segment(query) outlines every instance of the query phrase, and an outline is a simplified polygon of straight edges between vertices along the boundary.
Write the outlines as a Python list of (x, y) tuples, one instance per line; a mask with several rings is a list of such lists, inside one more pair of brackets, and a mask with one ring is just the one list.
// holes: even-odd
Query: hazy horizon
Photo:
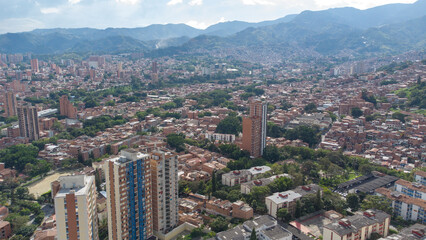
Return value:
[(16, 0), (12, 2), (0, 2), (0, 33), (11, 33), (29, 31), (36, 29), (63, 28), (83, 28), (87, 27), (100, 29), (111, 28), (125, 28), (144, 27), (154, 24), (177, 24), (182, 23), (200, 29), (204, 29), (219, 22), (234, 21), (258, 22), (280, 18), (290, 14), (300, 13), (305, 10), (320, 10), (341, 7), (354, 7), (360, 9), (364, 9), (392, 3), (413, 3), (413, 0), (381, 0), (372, 2), (367, 0), (348, 0), (344, 1), (330, 0), (304, 0), (296, 2), (288, 0), (219, 0), (215, 1), (207, 0), (160, 0), (156, 1), (142, 0), (34, 0)]

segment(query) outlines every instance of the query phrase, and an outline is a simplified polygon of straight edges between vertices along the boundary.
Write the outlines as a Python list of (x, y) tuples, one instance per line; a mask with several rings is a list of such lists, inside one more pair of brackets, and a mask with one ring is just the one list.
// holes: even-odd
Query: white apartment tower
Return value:
[(157, 151), (153, 151), (151, 154), (151, 163), (152, 195), (153, 203), (152, 201), (153, 213), (153, 227), (155, 232), (165, 234), (170, 231), (178, 225), (178, 182), (178, 164), (177, 155), (169, 152)]
[(77, 175), (74, 176), (61, 176), (58, 180), (60, 184), (60, 189), (57, 193), (54, 199), (55, 207), (57, 230), (57, 240), (78, 240), (98, 240), (98, 226), (96, 206), (96, 195), (95, 176)]

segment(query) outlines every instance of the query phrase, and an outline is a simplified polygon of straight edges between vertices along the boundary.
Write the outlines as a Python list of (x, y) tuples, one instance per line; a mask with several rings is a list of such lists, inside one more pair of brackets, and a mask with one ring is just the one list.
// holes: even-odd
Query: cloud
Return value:
[(82, 1), (80, 0), (69, 0), (67, 1), (71, 4), (76, 4)]
[[(121, 3), (130, 5), (134, 5), (138, 4), (141, 0), (114, 0), (118, 3)], [(78, 0), (70, 0), (73, 1), (80, 1)]]
[(203, 0), (191, 0), (188, 4), (191, 6), (199, 6), (203, 4)]
[(191, 21), (186, 22), (186, 24), (192, 27), (199, 29), (205, 29), (209, 26), (208, 24), (204, 22), (200, 22), (195, 20), (191, 20)]
[(274, 5), (278, 2), (275, 0), (276, 1), (267, 0), (241, 0), (244, 5)]
[(60, 9), (58, 8), (52, 7), (50, 8), (41, 8), (40, 11), (41, 13), (46, 14), (56, 14), (60, 12)]
[(178, 5), (176, 4), (180, 4), (184, 1), (182, 0), (171, 0), (166, 4), (169, 6)]
[(43, 23), (39, 21), (33, 19), (27, 18), (9, 18), (11, 19), (7, 19), (0, 21), (0, 33), (5, 33), (10, 32), (12, 33), (17, 32), (30, 31), (37, 28), (43, 28), (45, 27)]

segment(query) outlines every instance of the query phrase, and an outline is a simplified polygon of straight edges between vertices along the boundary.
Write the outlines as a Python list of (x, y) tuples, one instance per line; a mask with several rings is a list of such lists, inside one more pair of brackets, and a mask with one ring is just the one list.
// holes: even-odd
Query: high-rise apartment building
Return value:
[(40, 138), (40, 134), (38, 117), (37, 110), (35, 107), (29, 106), (22, 106), (17, 108), (17, 111), (19, 123), (20, 136), (29, 138), (30, 141), (34, 140), (38, 140)]
[(108, 201), (107, 200), (108, 219), (109, 240), (127, 240), (146, 239), (153, 235), (152, 207), (150, 157), (148, 154), (143, 154), (132, 149), (121, 150), (121, 156), (107, 160), (104, 166), (106, 181)]
[(153, 227), (155, 232), (166, 234), (177, 226), (179, 218), (178, 215), (179, 206), (178, 199), (178, 164), (177, 155), (169, 152), (157, 151), (153, 151), (151, 154), (151, 168), (152, 190), (152, 195), (153, 203), (152, 201), (153, 213)]
[(6, 92), (5, 97), (4, 107), (5, 111), (5, 117), (17, 116), (17, 106), (16, 97), (14, 93), (12, 92)]
[(263, 155), (263, 151), (266, 145), (266, 124), (267, 105), (260, 100), (256, 100), (251, 102), (249, 106), (250, 108), (250, 112), (249, 117), (245, 117), (243, 120), (243, 128), (242, 149), (249, 151), (252, 157), (259, 157)]
[(38, 59), (31, 59), (31, 67), (32, 73), (38, 73), (39, 71), (39, 64)]
[(76, 107), (74, 107), (72, 103), (68, 100), (68, 96), (64, 95), (60, 98), (60, 113), (62, 116), (66, 116), (69, 118), (76, 119), (77, 117), (77, 111)]
[(98, 240), (98, 228), (96, 204), (96, 193), (95, 176), (77, 175), (74, 176), (63, 176), (59, 178), (60, 189), (56, 194), (54, 198), (57, 230), (57, 239), (60, 240), (84, 240)]

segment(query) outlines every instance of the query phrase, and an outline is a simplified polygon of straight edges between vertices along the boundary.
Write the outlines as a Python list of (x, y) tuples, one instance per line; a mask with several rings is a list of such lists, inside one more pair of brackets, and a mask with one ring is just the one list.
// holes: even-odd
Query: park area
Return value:
[(68, 171), (70, 172), (56, 172), (43, 178), (32, 183), (27, 186), (30, 194), (34, 194), (35, 197), (38, 197), (47, 192), (52, 189), (51, 188), (51, 182), (55, 181), (56, 180), (61, 176), (65, 176), (69, 175), (73, 173), (73, 171)]

